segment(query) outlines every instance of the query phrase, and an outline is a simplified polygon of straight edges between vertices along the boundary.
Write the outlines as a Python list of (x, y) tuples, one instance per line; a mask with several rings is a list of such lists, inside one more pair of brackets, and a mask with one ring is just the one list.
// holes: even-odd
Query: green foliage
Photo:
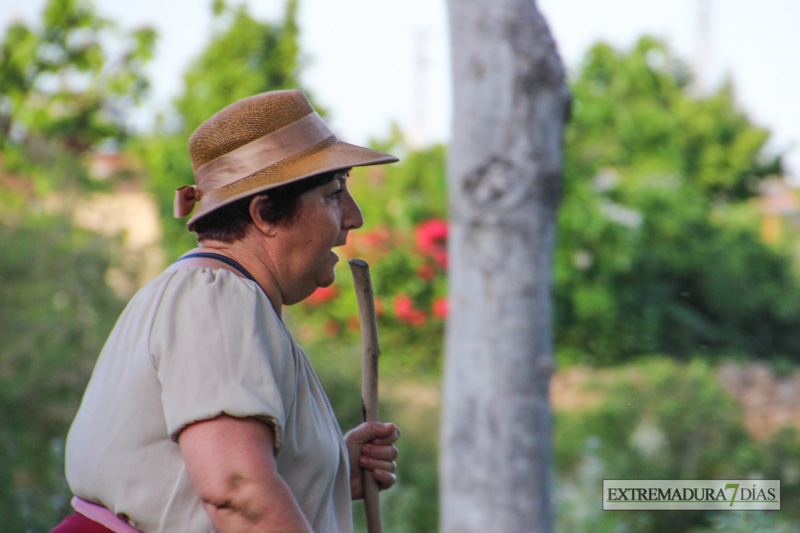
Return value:
[[(151, 56), (156, 33), (148, 29), (122, 34), (110, 22), (97, 16), (88, 0), (49, 0), (37, 28), (18, 23), (10, 27), (0, 42), (0, 269), (0, 418), (0, 514), (5, 532), (49, 532), (69, 511), (69, 493), (63, 474), (63, 442), (96, 357), (122, 305), (103, 280), (111, 262), (109, 242), (95, 234), (75, 228), (69, 214), (76, 201), (89, 192), (113, 185), (92, 179), (86, 165), (93, 150), (106, 141), (122, 142), (127, 136), (124, 111), (143, 96), (148, 86), (142, 69)], [(106, 43), (116, 40), (118, 54), (109, 54)]]
[[(148, 27), (125, 35), (116, 31), (112, 23), (97, 16), (88, 0), (49, 0), (44, 10), (41, 27), (32, 28), (18, 22), (9, 28), (0, 47), (0, 79), (3, 89), (0, 95), (0, 149), (10, 140), (22, 143), (34, 142), (38, 139), (46, 139), (78, 154), (108, 138), (123, 139), (126, 133), (119, 116), (124, 108), (138, 102), (149, 87), (142, 68), (152, 56), (156, 33)], [(121, 43), (119, 56), (111, 56), (102, 43), (112, 38)]]
[[(643, 474), (655, 479), (707, 479), (724, 478), (734, 466), (727, 463), (726, 458), (747, 442), (737, 406), (716, 381), (712, 372), (706, 363), (695, 361), (685, 366), (677, 364), (667, 359), (655, 359), (630, 367), (604, 393), (610, 400), (588, 414), (559, 420), (566, 432), (578, 431), (593, 435), (598, 439), (595, 453), (602, 460), (609, 475), (617, 479), (635, 479)], [(561, 468), (573, 463), (575, 450), (569, 451), (569, 446), (556, 446), (560, 450), (557, 465)], [(581, 446), (585, 439), (566, 438), (574, 446)], [(603, 390), (603, 383), (598, 381), (588, 389)], [(625, 453), (620, 453), (619, 446), (625, 447)]]
[(3, 340), (0, 350), (0, 454), (0, 507), (4, 531), (48, 531), (68, 513), (69, 492), (63, 477), (63, 443), (96, 357), (122, 306), (103, 281), (109, 261), (106, 242), (93, 234), (72, 228), (68, 219), (60, 217), (28, 216), (13, 225), (0, 222), (0, 334)]
[(556, 336), (562, 362), (613, 363), (638, 354), (657, 352), (686, 358), (694, 353), (741, 353), (764, 357), (796, 357), (800, 343), (800, 331), (790, 326), (800, 320), (800, 289), (788, 253), (765, 244), (759, 237), (759, 218), (753, 198), (760, 178), (779, 169), (777, 160), (763, 162), (761, 153), (768, 134), (753, 125), (736, 107), (730, 85), (709, 96), (697, 97), (689, 90), (686, 72), (659, 42), (644, 37), (628, 55), (599, 44), (590, 51), (573, 86), (575, 109), (566, 144), (564, 201), (559, 216), (559, 239), (556, 257)]
[(234, 8), (222, 7), (214, 20), (221, 28), (200, 56), (195, 59), (184, 76), (185, 91), (176, 101), (176, 107), (183, 122), (183, 131), (190, 132), (219, 110), (240, 99), (270, 90), (299, 88), (299, 33), (296, 21), (297, 11), (297, 0), (288, 0), (284, 21), (279, 26), (261, 22), (250, 16), (245, 4)]
[(148, 179), (146, 187), (158, 204), (163, 235), (162, 243), (170, 260), (176, 259), (188, 250), (196, 246), (195, 236), (187, 230), (186, 219), (176, 219), (173, 215), (173, 205), (175, 190), (182, 186), (194, 183), (194, 176), (187, 148), (188, 136), (163, 133), (151, 137), (137, 139), (134, 150), (140, 153), (147, 169)]
[(598, 506), (599, 488), (603, 479), (783, 479), (781, 490), (783, 524), (796, 519), (793, 502), (798, 496), (798, 480), (786, 475), (800, 457), (800, 443), (794, 430), (778, 433), (767, 443), (758, 443), (744, 429), (740, 408), (724, 389), (709, 364), (695, 359), (687, 364), (656, 358), (613, 370), (597, 371), (582, 393), (593, 400), (582, 409), (556, 412), (555, 459), (559, 485), (558, 495), (559, 525), (564, 531), (618, 531), (622, 529), (639, 532), (684, 531), (725, 521), (708, 512), (671, 511), (666, 521), (663, 512), (602, 512)]
[(710, 533), (714, 532), (735, 533), (790, 533), (796, 530), (796, 526), (780, 519), (779, 513), (767, 511), (753, 511), (749, 512), (722, 512), (710, 518), (710, 527), (706, 528), (693, 529), (690, 533)]
[(186, 220), (176, 220), (173, 216), (174, 191), (179, 187), (195, 182), (187, 147), (189, 136), (199, 125), (221, 109), (240, 99), (266, 91), (302, 87), (300, 82), (299, 31), (297, 24), (297, 0), (287, 0), (284, 20), (279, 24), (261, 22), (251, 16), (244, 5), (229, 7), (223, 2), (215, 2), (212, 7), (217, 28), (208, 46), (193, 62), (184, 76), (185, 90), (175, 101), (176, 117), (163, 123), (161, 128), (154, 135), (137, 140), (137, 149), (144, 159), (149, 175), (149, 189), (158, 201), (164, 228), (164, 244), (170, 258), (176, 258), (195, 245), (194, 235), (186, 230)]

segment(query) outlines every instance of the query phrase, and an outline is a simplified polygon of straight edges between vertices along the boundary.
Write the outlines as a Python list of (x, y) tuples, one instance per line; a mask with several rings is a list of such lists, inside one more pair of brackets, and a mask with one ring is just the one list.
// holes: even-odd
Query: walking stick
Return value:
[[(364, 421), (378, 421), (378, 363), (380, 352), (377, 330), (377, 321), (375, 309), (373, 290), (368, 265), (364, 260), (352, 259), (348, 261), (353, 276), (359, 311), (362, 339), (362, 407)], [(363, 491), (368, 533), (383, 533), (380, 509), (379, 492), (379, 484), (370, 471), (364, 469), (363, 476)]]

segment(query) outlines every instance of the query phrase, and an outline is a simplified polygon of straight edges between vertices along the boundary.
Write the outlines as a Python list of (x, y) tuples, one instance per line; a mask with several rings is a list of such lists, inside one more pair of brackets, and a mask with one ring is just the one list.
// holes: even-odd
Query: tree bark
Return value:
[(548, 28), (532, 0), (449, 0), (454, 99), (449, 175), (451, 221), (449, 291), (451, 313), (447, 324), (441, 452), (441, 531), (446, 532), (553, 532), (552, 497), (552, 417), (549, 402), (549, 381), (555, 367), (552, 326), (552, 261), (561, 188), (563, 131), (571, 105), (561, 61)]

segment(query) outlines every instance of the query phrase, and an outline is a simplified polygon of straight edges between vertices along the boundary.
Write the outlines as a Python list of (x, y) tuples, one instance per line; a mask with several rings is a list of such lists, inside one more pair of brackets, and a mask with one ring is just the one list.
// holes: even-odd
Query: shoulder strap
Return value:
[[(231, 271), (240, 276), (256, 282), (255, 278), (240, 264), (234, 260), (226, 256), (220, 254), (208, 252), (198, 252), (182, 256), (166, 269), (168, 271), (174, 271), (182, 268), (197, 267), (216, 269), (223, 269)], [(177, 265), (180, 261), (181, 265)]]

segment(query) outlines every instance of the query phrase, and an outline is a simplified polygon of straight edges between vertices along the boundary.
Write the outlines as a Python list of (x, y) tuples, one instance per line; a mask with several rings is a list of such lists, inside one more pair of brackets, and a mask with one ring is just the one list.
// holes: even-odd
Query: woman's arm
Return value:
[(270, 426), (254, 418), (238, 418), (222, 415), (213, 419), (192, 424), (179, 434), (179, 444), (192, 482), (215, 528), (221, 533), (258, 532), (312, 532), (312, 529), (287, 485), (278, 472), (274, 459), (274, 432)]

